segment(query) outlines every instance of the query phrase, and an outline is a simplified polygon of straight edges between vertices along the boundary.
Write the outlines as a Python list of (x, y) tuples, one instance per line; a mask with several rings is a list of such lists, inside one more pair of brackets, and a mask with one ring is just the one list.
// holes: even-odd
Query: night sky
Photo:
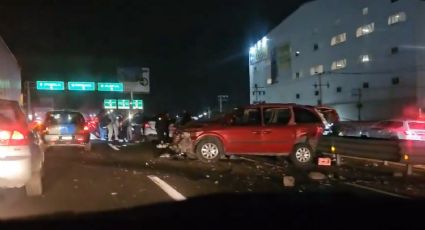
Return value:
[[(121, 0), (37, 1), (1, 0), (0, 5), (0, 33), (21, 64), (23, 80), (55, 79), (72, 80), (115, 80), (117, 67), (128, 66), (151, 67), (151, 95), (137, 95), (144, 99), (147, 111), (153, 113), (165, 110), (176, 112), (186, 108), (196, 114), (208, 106), (217, 107), (217, 94), (228, 94), (231, 98), (229, 105), (245, 104), (249, 102), (248, 50), (250, 46), (263, 36), (305, 1), (299, 0), (256, 1), (240, 0), (207, 1), (203, 0), (177, 1), (145, 0), (125, 1)], [(96, 97), (92, 97), (92, 105), (96, 105)], [(70, 98), (80, 104), (75, 95)], [(104, 97), (109, 95), (97, 95), (97, 99)]]

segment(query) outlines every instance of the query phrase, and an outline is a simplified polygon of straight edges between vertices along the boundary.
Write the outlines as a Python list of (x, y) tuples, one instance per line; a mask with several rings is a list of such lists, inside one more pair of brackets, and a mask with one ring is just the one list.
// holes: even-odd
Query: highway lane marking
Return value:
[(120, 149), (114, 145), (110, 143), (108, 143), (108, 146), (115, 150), (115, 151), (119, 151)]
[(166, 193), (173, 199), (177, 201), (181, 201), (186, 200), (186, 197), (184, 196), (176, 190), (171, 186), (161, 179), (156, 176), (152, 175), (148, 175), (147, 177), (151, 180), (157, 185)]
[(357, 184), (353, 183), (346, 182), (345, 185), (349, 185), (350, 186), (359, 188), (371, 191), (383, 194), (395, 197), (403, 199), (411, 199), (411, 198), (407, 196), (401, 195), (394, 193), (385, 191), (378, 189), (377, 189), (370, 187)]

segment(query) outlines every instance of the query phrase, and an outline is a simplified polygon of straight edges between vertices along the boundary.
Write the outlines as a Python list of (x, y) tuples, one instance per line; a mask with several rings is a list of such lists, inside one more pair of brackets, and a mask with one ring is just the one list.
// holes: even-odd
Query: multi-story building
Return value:
[(250, 94), (251, 103), (262, 102), (290, 102), (304, 104), (323, 104), (336, 108), (343, 120), (357, 120), (359, 117), (364, 120), (386, 119), (400, 116), (407, 107), (425, 108), (425, 1), (417, 0), (317, 0), (303, 5), (252, 47), (249, 52)]

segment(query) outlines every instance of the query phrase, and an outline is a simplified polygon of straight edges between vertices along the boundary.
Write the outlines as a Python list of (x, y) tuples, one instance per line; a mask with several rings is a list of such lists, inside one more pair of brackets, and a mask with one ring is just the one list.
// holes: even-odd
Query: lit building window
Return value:
[(334, 61), (332, 64), (331, 68), (332, 70), (336, 70), (345, 68), (347, 64), (347, 60), (345, 59), (340, 59), (342, 60)]
[(374, 23), (369, 23), (371, 24), (364, 25), (358, 28), (356, 32), (356, 37), (360, 37), (371, 33), (374, 31)]
[(331, 46), (332, 46), (342, 43), (346, 41), (346, 33), (342, 33), (338, 35), (337, 35), (333, 37), (332, 36), (331, 42)]
[(360, 62), (365, 63), (372, 61), (371, 60), (371, 56), (366, 54), (367, 55), (360, 55)]
[(310, 73), (312, 76), (315, 75), (323, 73), (324, 71), (323, 65), (318, 65), (311, 67), (310, 72)]
[(407, 17), (405, 12), (399, 12), (399, 13), (392, 15), (388, 17), (388, 25), (392, 25), (397, 23), (406, 21)]
[(363, 15), (367, 15), (368, 13), (368, 7), (365, 7), (365, 9), (364, 7), (362, 11)]

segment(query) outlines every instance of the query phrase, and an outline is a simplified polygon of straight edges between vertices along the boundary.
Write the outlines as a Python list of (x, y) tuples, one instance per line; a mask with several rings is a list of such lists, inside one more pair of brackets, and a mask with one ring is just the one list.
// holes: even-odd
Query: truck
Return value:
[(28, 196), (36, 196), (42, 194), (42, 170), (44, 159), (44, 153), (36, 141), (34, 134), (28, 125), (27, 117), (22, 110), (21, 81), (21, 71), (18, 62), (2, 38), (0, 36), (0, 188), (25, 188)]
[(16, 101), (22, 106), (23, 101), (21, 91), (21, 69), (16, 58), (6, 44), (2, 37), (0, 35), (0, 99)]

